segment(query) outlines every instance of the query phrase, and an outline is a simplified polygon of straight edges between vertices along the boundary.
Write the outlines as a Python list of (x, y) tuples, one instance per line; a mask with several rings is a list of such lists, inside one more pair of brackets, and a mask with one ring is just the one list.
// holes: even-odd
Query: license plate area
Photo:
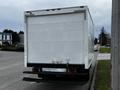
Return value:
[(66, 72), (67, 71), (66, 68), (42, 68), (42, 71), (45, 72)]

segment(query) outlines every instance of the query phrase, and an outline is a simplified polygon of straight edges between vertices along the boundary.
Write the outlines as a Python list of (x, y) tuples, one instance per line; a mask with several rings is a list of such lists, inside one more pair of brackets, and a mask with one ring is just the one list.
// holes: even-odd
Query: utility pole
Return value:
[(112, 90), (120, 90), (120, 0), (112, 0), (112, 30), (111, 35), (112, 33), (112, 37), (111, 46), (112, 44), (111, 50), (111, 52), (112, 56), (111, 54), (112, 58), (111, 57), (112, 61)]

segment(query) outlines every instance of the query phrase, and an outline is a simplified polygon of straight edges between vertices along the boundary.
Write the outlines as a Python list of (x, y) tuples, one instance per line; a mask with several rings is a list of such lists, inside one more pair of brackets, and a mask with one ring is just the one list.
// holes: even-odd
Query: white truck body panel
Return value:
[(47, 64), (51, 63), (68, 64), (66, 63), (73, 64), (85, 64), (85, 67), (87, 70), (94, 59), (94, 47), (93, 43), (94, 39), (94, 28), (93, 22), (90, 15), (88, 8), (86, 6), (84, 7), (75, 7), (58, 9), (44, 10), (33, 11), (25, 12), (25, 24), (26, 28), (25, 33), (25, 66), (27, 66), (27, 63), (47, 63)]

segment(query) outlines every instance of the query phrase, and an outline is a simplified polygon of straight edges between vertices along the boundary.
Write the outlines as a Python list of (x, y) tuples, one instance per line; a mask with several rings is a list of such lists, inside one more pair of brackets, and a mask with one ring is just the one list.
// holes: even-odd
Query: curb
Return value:
[(91, 80), (91, 82), (89, 90), (94, 90), (95, 82), (96, 77), (97, 67), (98, 61), (96, 60), (95, 66)]

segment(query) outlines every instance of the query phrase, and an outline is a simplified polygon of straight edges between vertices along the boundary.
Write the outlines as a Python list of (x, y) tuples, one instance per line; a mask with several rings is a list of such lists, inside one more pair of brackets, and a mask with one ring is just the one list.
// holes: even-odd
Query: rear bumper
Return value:
[[(38, 74), (38, 77), (41, 78), (52, 78), (50, 79), (64, 77), (67, 79), (68, 77), (68, 79), (71, 78), (78, 78), (78, 77), (82, 79), (83, 77), (82, 76), (88, 77), (87, 78), (88, 80), (89, 76), (89, 69), (85, 69), (85, 65), (81, 64), (41, 64), (31, 63), (33, 64), (29, 63), (28, 62), (27, 67), (33, 67), (33, 70), (31, 71), (27, 71), (23, 73), (32, 74)], [(59, 68), (57, 69), (61, 68), (65, 68), (66, 70), (66, 72), (55, 72), (47, 71), (43, 71), (42, 68)]]
[[(68, 81), (70, 80), (71, 82), (71, 80), (75, 81), (73, 80), (78, 81), (85, 80), (89, 80), (90, 74), (89, 72), (91, 68), (87, 69), (85, 69), (85, 65), (81, 64), (83, 65), (78, 64), (80, 65), (76, 64), (67, 64), (69, 65), (63, 64), (37, 64), (33, 63), (35, 64), (31, 63), (33, 64), (28, 64), (27, 63), (28, 67), (32, 67), (36, 70), (29, 71), (25, 71), (22, 73), (31, 74), (37, 74), (38, 76), (38, 78), (36, 79), (40, 79), (47, 80), (47, 83), (50, 79), (52, 81), (57, 80), (62, 81), (66, 81), (64, 80)], [(45, 71), (41, 71), (41, 68), (65, 68), (69, 70), (66, 72), (55, 72)], [(26, 80), (25, 78), (25, 81), (29, 81), (29, 78), (27, 77), (28, 79)], [(72, 67), (72, 70), (70, 70), (71, 68)], [(75, 70), (73, 70), (74, 67)], [(34, 80), (33, 77), (32, 80)], [(38, 81), (40, 80), (38, 80), (36, 80)]]
[(31, 67), (42, 68), (64, 68), (72, 67), (75, 68), (73, 67), (78, 68), (84, 69), (85, 67), (85, 65), (83, 64), (51, 64), (39, 63), (41, 64), (37, 63), (29, 63), (28, 62), (27, 67)]
[[(27, 67), (33, 67), (33, 73), (34, 71), (38, 73), (38, 74), (45, 75), (64, 75), (62, 76), (67, 75), (67, 76), (70, 75), (83, 75), (87, 73), (88, 75), (89, 69), (85, 69), (85, 65), (83, 64), (41, 64), (31, 63), (33, 64), (29, 63), (28, 62)], [(58, 72), (60, 71), (56, 72), (52, 71), (54, 72), (52, 72), (48, 70), (49, 71), (44, 71), (43, 68), (48, 68), (52, 69), (50, 68), (58, 69), (56, 68), (61, 69), (66, 69), (66, 71), (64, 72)]]

